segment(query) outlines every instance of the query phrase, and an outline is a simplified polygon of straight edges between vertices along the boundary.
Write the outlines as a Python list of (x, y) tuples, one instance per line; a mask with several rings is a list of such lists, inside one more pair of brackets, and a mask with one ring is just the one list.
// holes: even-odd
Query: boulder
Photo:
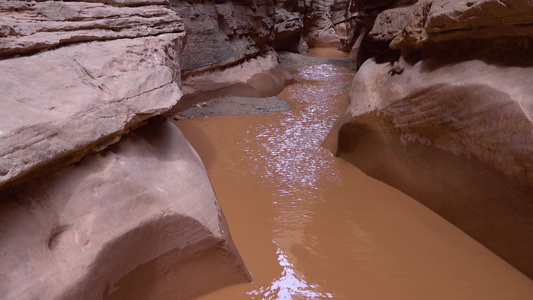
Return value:
[(88, 153), (99, 151), (119, 140), (121, 135), (150, 117), (163, 113), (176, 104), (182, 94), (179, 88), (181, 67), (180, 59), (185, 37), (179, 16), (167, 7), (151, 5), (141, 6), (136, 5), (158, 3), (162, 1), (133, 1), (136, 7), (117, 7), (100, 3), (44, 1), (40, 2), (8, 1), (0, 5), (0, 15), (3, 33), (0, 37), (0, 52), (4, 57), (0, 62), (0, 69), (3, 75), (0, 79), (0, 97), (2, 104), (0, 111), (0, 186), (29, 174), (38, 175), (67, 165), (80, 159)]
[(390, 43), (390, 47), (401, 51), (390, 50), (365, 62), (355, 76), (350, 92), (350, 106), (341, 123), (338, 140), (338, 154), (355, 164), (368, 174), (388, 183), (412, 196), (447, 219), (533, 279), (533, 182), (533, 123), (533, 83), (530, 79), (533, 73), (533, 61), (531, 57), (533, 34), (527, 31), (532, 5), (527, 1), (437, 1), (421, 1), (415, 5), (388, 10), (379, 15), (370, 35), (379, 41)]
[(226, 223), (200, 158), (176, 127), (168, 121), (158, 121), (142, 127), (123, 137), (121, 142), (97, 154), (90, 155), (77, 163), (4, 193), (0, 205), (0, 278), (0, 292), (5, 299), (187, 299), (229, 284), (249, 281), (250, 277), (231, 240)]

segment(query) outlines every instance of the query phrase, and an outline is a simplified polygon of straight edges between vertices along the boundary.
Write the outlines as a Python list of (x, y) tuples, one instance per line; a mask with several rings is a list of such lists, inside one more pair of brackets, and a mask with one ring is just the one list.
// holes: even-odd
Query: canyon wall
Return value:
[(304, 52), (311, 46), (340, 46), (353, 53), (360, 66), (351, 90), (351, 105), (339, 133), (339, 153), (364, 171), (414, 196), (532, 277), (533, 233), (531, 115), (533, 8), (526, 0), (432, 1), (391, 0), (375, 1), (270, 1), (127, 0), (37, 1), (9, 0), (0, 3), (0, 230), (0, 293), (4, 299), (79, 299), (190, 298), (226, 285), (251, 280), (234, 244), (201, 161), (178, 129), (159, 116), (215, 95), (268, 96), (278, 93), (291, 78), (278, 64), (276, 50)]
[(246, 269), (233, 245), (223, 216), (200, 158), (175, 126), (167, 121), (153, 121), (123, 137), (121, 142), (97, 154), (86, 157), (79, 162), (2, 194), (0, 205), (0, 217), (2, 221), (0, 247), (0, 271), (3, 279), (0, 284), (3, 299), (187, 299), (223, 286), (249, 280)]
[(0, 278), (0, 293), (3, 299), (112, 299), (159, 298), (186, 299), (228, 284), (249, 281), (250, 277), (235, 248), (201, 160), (173, 124), (152, 118), (169, 111), (182, 98), (181, 73), (192, 64), (190, 60), (182, 67), (182, 57), (187, 54), (185, 25), (177, 12), (165, 0), (87, 0), (83, 1), (1, 1), (0, 6), (0, 123)]
[(63, 166), (79, 159), (88, 153), (96, 152), (117, 141), (121, 135), (150, 117), (160, 114), (175, 105), (182, 95), (179, 88), (180, 68), (180, 59), (185, 37), (184, 28), (179, 16), (164, 6), (154, 5), (145, 0), (147, 6), (135, 7), (117, 7), (101, 3), (44, 1), (40, 2), (10, 1), (0, 3), (0, 17), (2, 21), (2, 34), (0, 38), (0, 67), (3, 75), (0, 79), (0, 96), (3, 105), (0, 109), (2, 128), (0, 135), (0, 186), (28, 174)]
[(278, 65), (277, 54), (273, 51), (272, 44), (274, 37), (273, 27), (275, 10), (272, 0), (252, 1), (194, 1), (171, 0), (172, 9), (181, 17), (188, 35), (187, 42), (183, 52), (182, 89), (185, 95), (180, 103), (175, 107), (175, 111), (183, 109), (201, 101), (205, 101), (214, 96), (235, 95), (254, 97), (260, 97), (273, 96), (282, 90), (290, 78), (290, 74)]
[(346, 18), (346, 11), (349, 1), (345, 0), (338, 1), (328, 0), (313, 1), (305, 0), (279, 0), (275, 2), (275, 8), (274, 45), (277, 50), (305, 53), (309, 47), (337, 47), (341, 45), (341, 40), (347, 36), (345, 24), (341, 21)]
[(281, 91), (291, 78), (290, 74), (278, 65), (278, 58), (275, 50), (306, 52), (309, 47), (338, 47), (346, 37), (348, 30), (344, 21), (349, 1), (344, 0), (298, 1), (272, 0), (250, 1), (222, 1), (170, 0), (172, 8), (182, 19), (188, 36), (183, 55), (182, 88), (185, 96), (175, 109), (177, 111), (214, 96), (235, 95), (253, 97), (266, 97), (275, 95)]
[(367, 173), (409, 194), (453, 223), (529, 276), (533, 278), (533, 166), (532, 123), (533, 25), (533, 5), (530, 1), (516, 0), (497, 1), (493, 0), (457, 1), (426, 0), (409, 6), (402, 6), (386, 10), (378, 15), (368, 36), (378, 43), (386, 43), (388, 47), (362, 64), (353, 81), (350, 93), (350, 107), (342, 122), (338, 139), (338, 155), (353, 163)]

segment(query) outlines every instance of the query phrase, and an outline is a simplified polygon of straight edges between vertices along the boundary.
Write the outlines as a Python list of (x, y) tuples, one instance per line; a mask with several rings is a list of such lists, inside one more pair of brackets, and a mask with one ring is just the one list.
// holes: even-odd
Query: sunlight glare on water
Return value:
[[(248, 155), (248, 159), (263, 163), (266, 167), (262, 174), (253, 174), (271, 179), (272, 188), (276, 187), (282, 195), (315, 187), (316, 180), (321, 176), (327, 176), (335, 181), (337, 175), (330, 166), (331, 161), (321, 159), (325, 150), (321, 148), (321, 144), (338, 116), (338, 112), (330, 110), (331, 99), (325, 96), (333, 92), (342, 93), (343, 86), (330, 85), (328, 93), (324, 93), (324, 84), (309, 84), (314, 81), (319, 83), (322, 78), (334, 75), (342, 75), (342, 69), (329, 65), (319, 65), (299, 68), (296, 78), (306, 82), (304, 89), (302, 83), (289, 86), (284, 92), (297, 109), (281, 113), (284, 117), (278, 118), (272, 122), (258, 125), (253, 131), (259, 134), (246, 140), (244, 150)], [(259, 149), (254, 145), (261, 144)]]
[[(277, 252), (279, 265), (283, 267), (283, 270), (280, 278), (272, 282), (270, 286), (266, 287), (262, 287), (257, 290), (247, 292), (248, 295), (255, 296), (259, 296), (260, 299), (273, 299), (288, 300), (297, 298), (300, 299), (318, 299), (331, 298), (334, 296), (329, 293), (320, 293), (313, 290), (320, 288), (318, 285), (308, 284), (305, 280), (303, 276), (296, 273), (293, 264), (289, 262), (288, 258), (279, 247), (275, 241), (274, 243), (277, 247)], [(256, 297), (252, 297), (253, 300)]]
[(273, 118), (271, 122), (258, 123), (257, 127), (246, 131), (258, 133), (248, 137), (243, 144), (246, 155), (240, 165), (258, 165), (263, 167), (251, 169), (251, 175), (263, 178), (263, 183), (273, 194), (276, 215), (274, 219), (278, 226), (274, 232), (273, 241), (277, 249), (278, 261), (283, 270), (279, 277), (268, 286), (263, 286), (248, 293), (252, 296), (260, 296), (267, 299), (313, 299), (331, 298), (333, 294), (323, 291), (319, 284), (308, 282), (291, 261), (294, 257), (291, 253), (291, 248), (296, 244), (303, 244), (306, 237), (305, 228), (312, 220), (315, 201), (324, 201), (316, 183), (321, 179), (338, 181), (336, 169), (331, 167), (331, 160), (322, 159), (324, 155), (331, 156), (331, 154), (320, 146), (341, 111), (332, 110), (332, 99), (327, 95), (344, 93), (344, 101), (347, 102), (346, 90), (342, 91), (346, 84), (330, 84), (328, 94), (324, 90), (323, 78), (333, 76), (349, 78), (353, 74), (350, 70), (329, 65), (316, 65), (298, 68), (295, 77), (302, 82), (287, 87), (282, 97), (290, 101), (295, 109), (280, 113), (281, 117)]
[(335, 122), (347, 110), (348, 92), (355, 71), (340, 66), (328, 65), (313, 65), (291, 68), (297, 82), (285, 88), (278, 96), (291, 104), (292, 110), (261, 115), (227, 116), (180, 121), (176, 123), (203, 159), (239, 252), (252, 274), (254, 282), (226, 287), (201, 297), (202, 299), (406, 299), (518, 299), (533, 292), (531, 281), (503, 262), (492, 253), (406, 195), (365, 175), (347, 162), (335, 157), (320, 145)]

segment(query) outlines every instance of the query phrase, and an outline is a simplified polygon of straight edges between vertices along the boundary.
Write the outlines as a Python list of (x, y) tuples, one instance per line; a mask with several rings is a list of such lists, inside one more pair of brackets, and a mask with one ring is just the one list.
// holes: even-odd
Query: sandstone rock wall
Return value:
[(4, 299), (186, 299), (228, 284), (248, 281), (248, 274), (233, 245), (223, 216), (200, 158), (173, 123), (163, 121), (141, 127), (125, 137), (120, 143), (100, 153), (86, 157), (80, 162), (36, 180), (9, 193), (3, 193), (0, 205), (1, 234), (0, 239), (0, 290)]
[(183, 19), (188, 36), (183, 56), (183, 90), (186, 96), (178, 109), (198, 102), (198, 97), (209, 97), (209, 94), (226, 95), (241, 95), (255, 97), (271, 96), (280, 92), (290, 78), (288, 73), (279, 68), (276, 55), (273, 50), (287, 50), (297, 52), (306, 52), (308, 47), (333, 46), (340, 46), (340, 41), (346, 34), (346, 25), (338, 20), (345, 18), (347, 0), (333, 1), (274, 1), (270, 0), (254, 1), (222, 1), (212, 2), (171, 0), (172, 9)]
[(533, 61), (531, 56), (533, 36), (531, 29), (531, 1), (421, 1), (414, 5), (387, 10), (378, 16), (370, 35), (378, 41), (390, 43), (391, 50), (365, 62), (354, 79), (350, 93), (350, 106), (339, 134), (339, 154), (352, 162), (371, 175), (387, 182), (413, 196), (452, 222), (531, 277), (533, 276), (533, 201), (532, 102), (532, 87)]
[(499, 39), (511, 37), (518, 37), (531, 36), (533, 32), (533, 6), (529, 0), (507, 0), (503, 1), (489, 0), (467, 1), (427, 1), (419, 1), (415, 6), (389, 10), (380, 15), (371, 34), (375, 40), (391, 41), (390, 48), (421, 48), (428, 44), (444, 41), (474, 40), (485, 39)]
[(0, 187), (0, 295), (4, 299), (186, 299), (226, 285), (250, 280), (249, 274), (231, 240), (226, 223), (200, 159), (175, 126), (152, 118), (169, 111), (181, 98), (182, 57), (186, 40), (185, 28), (181, 19), (165, 0), (15, 1), (0, 3)]
[(182, 89), (185, 96), (174, 110), (177, 111), (185, 109), (198, 102), (225, 95), (235, 95), (255, 97), (273, 96), (281, 91), (291, 77), (289, 73), (278, 66), (277, 54), (273, 51), (272, 45), (274, 38), (274, 6), (272, 0), (252, 1), (219, 1), (215, 2), (170, 0), (174, 11), (181, 16), (188, 34), (187, 42), (183, 55), (183, 67), (182, 71), (183, 81)]
[(152, 116), (160, 114), (174, 106), (182, 95), (178, 85), (180, 80), (180, 58), (185, 36), (183, 26), (178, 15), (166, 7), (155, 5), (146, 1), (147, 6), (117, 7), (101, 3), (43, 1), (38, 2), (11, 1), (0, 3), (0, 15), (3, 33), (0, 37), (0, 54), (5, 58), (0, 61), (0, 97), (2, 104), (0, 111), (1, 130), (0, 135), (0, 186), (30, 173), (40, 174), (42, 170), (61, 167), (79, 159), (88, 153), (98, 151), (117, 141), (123, 133)]
[(371, 38), (368, 33), (373, 27), (377, 17), (385, 10), (396, 7), (401, 7), (418, 2), (415, 0), (383, 0), (377, 1), (355, 0), (349, 2), (346, 12), (346, 18), (344, 22), (348, 33), (340, 49), (349, 53), (352, 58), (357, 61), (358, 67), (366, 60), (388, 49), (388, 43)]
[(188, 38), (183, 55), (183, 76), (188, 76), (233, 66), (247, 59), (256, 57), (260, 54), (268, 51), (273, 38), (271, 29), (273, 25), (273, 19), (274, 11), (272, 2), (268, 0), (256, 1), (220, 1), (215, 2), (171, 0), (170, 2), (174, 11), (181, 16), (188, 34)]
[(303, 53), (307, 51), (308, 47), (337, 47), (341, 45), (341, 39), (346, 38), (346, 28), (344, 22), (339, 22), (345, 19), (346, 10), (348, 6), (348, 1), (344, 0), (327, 0), (315, 1), (301, 0), (288, 1), (280, 0), (275, 2), (275, 25), (274, 30), (275, 36), (274, 45), (277, 50), (283, 50)]

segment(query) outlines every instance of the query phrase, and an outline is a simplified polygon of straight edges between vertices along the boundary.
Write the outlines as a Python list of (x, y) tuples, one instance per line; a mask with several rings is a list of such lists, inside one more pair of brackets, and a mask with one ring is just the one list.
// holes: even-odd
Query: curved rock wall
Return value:
[(388, 43), (373, 39), (368, 34), (374, 25), (376, 19), (383, 11), (391, 8), (405, 6), (417, 2), (417, 0), (382, 0), (378, 1), (360, 0), (349, 1), (346, 11), (346, 19), (342, 21), (348, 34), (340, 49), (348, 53), (357, 63), (358, 68), (364, 61), (374, 56), (378, 55), (386, 49), (388, 49)]
[(214, 2), (170, 0), (174, 11), (180, 15), (184, 23), (188, 36), (183, 55), (183, 67), (182, 71), (183, 81), (182, 89), (185, 96), (174, 110), (178, 111), (215, 96), (236, 95), (255, 97), (273, 96), (281, 91), (291, 77), (289, 73), (278, 65), (277, 54), (273, 51), (272, 44), (274, 37), (274, 8), (272, 0), (254, 1), (220, 1)]
[(297, 52), (306, 52), (308, 47), (333, 46), (340, 46), (341, 39), (346, 35), (346, 29), (342, 20), (346, 12), (348, 1), (274, 1), (270, 0), (254, 1), (222, 1), (212, 2), (171, 0), (172, 9), (183, 19), (188, 36), (183, 55), (183, 90), (186, 96), (178, 110), (202, 100), (197, 100), (200, 92), (203, 100), (211, 94), (224, 95), (241, 95), (255, 97), (271, 96), (279, 93), (290, 79), (290, 75), (278, 67), (277, 56), (272, 50), (287, 50)]
[(376, 40), (390, 43), (392, 50), (365, 62), (355, 76), (350, 93), (350, 106), (339, 133), (339, 155), (354, 163), (367, 173), (400, 189), (422, 202), (478, 240), (529, 276), (533, 278), (533, 202), (532, 121), (532, 86), (533, 63), (531, 56), (533, 37), (531, 17), (531, 3), (524, 1), (435, 1), (419, 1), (415, 5), (388, 10), (379, 15), (370, 34)]
[(17, 1), (0, 2), (0, 123), (0, 294), (7, 299), (187, 299), (226, 285), (250, 280), (250, 276), (231, 240), (227, 227), (201, 160), (174, 125), (151, 118), (171, 110), (181, 98), (182, 57), (186, 40), (185, 28), (178, 14), (163, 0)]
[[(233, 245), (223, 216), (200, 158), (173, 123), (166, 121), (143, 126), (125, 137), (120, 143), (102, 152), (87, 157), (77, 164), (40, 178), (3, 196), (0, 205), (0, 219), (2, 223), (0, 242), (0, 273), (3, 279), (0, 284), (3, 299), (182, 299), (186, 299), (228, 284), (248, 281), (248, 274)], [(186, 267), (191, 263), (196, 264), (195, 268)]]
[(272, 1), (268, 0), (256, 1), (225, 1), (209, 2), (192, 0), (192, 1), (171, 0), (170, 2), (174, 11), (181, 16), (188, 34), (188, 38), (183, 55), (183, 73), (185, 77), (228, 67), (242, 62), (246, 59), (254, 58), (260, 54), (268, 51), (273, 38), (271, 31), (273, 24), (272, 17), (274, 13)]
[(311, 1), (292, 1), (280, 0), (275, 2), (275, 12), (276, 10), (274, 33), (275, 34), (274, 45), (277, 50), (282, 50), (296, 52), (305, 53), (309, 47), (337, 47), (341, 45), (341, 39), (346, 38), (346, 27), (342, 21), (345, 17), (348, 1), (344, 0), (336, 1), (331, 0)]

